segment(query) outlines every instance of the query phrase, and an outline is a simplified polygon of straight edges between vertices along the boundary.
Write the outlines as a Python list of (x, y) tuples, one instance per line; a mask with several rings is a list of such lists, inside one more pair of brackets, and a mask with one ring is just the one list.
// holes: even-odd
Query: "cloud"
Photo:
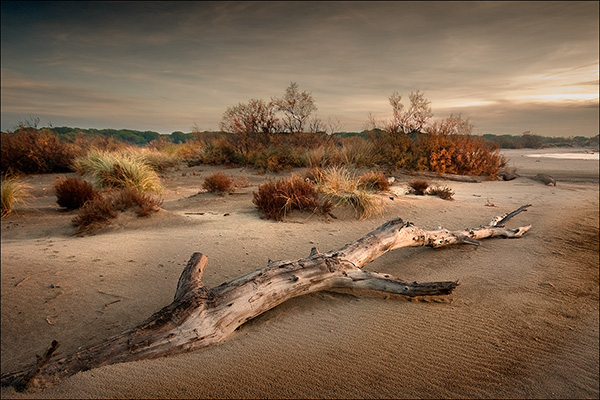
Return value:
[(313, 93), (321, 116), (342, 116), (348, 129), (361, 130), (369, 112), (384, 115), (389, 112), (388, 96), (395, 90), (407, 97), (411, 91), (421, 89), (438, 109), (487, 110), (486, 106), (520, 103), (525, 106), (554, 96), (561, 99), (592, 98), (598, 87), (598, 2), (310, 2), (213, 2), (2, 2), (2, 100), (2, 129), (10, 111), (51, 112), (64, 118), (72, 114), (108, 123), (148, 123), (169, 130), (188, 130), (194, 122), (209, 129), (217, 129), (222, 112), (229, 106), (255, 98), (267, 99), (281, 95), (291, 80)]

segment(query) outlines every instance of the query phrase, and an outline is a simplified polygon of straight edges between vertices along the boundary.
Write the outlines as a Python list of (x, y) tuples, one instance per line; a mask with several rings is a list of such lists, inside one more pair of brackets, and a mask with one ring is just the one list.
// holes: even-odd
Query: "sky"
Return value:
[(360, 131), (365, 129), (370, 114), (380, 121), (391, 117), (390, 94), (398, 91), (407, 107), (409, 94), (419, 89), (431, 103), (435, 121), (457, 113), (470, 120), (476, 134), (520, 134), (527, 131), (544, 136), (597, 136), (599, 123), (599, 1), (530, 2), (512, 1), (430, 2), (426, 1), (240, 2), (51, 2), (1, 1), (1, 130), (13, 130), (17, 124), (39, 118), (41, 126), (150, 130), (167, 134), (174, 131), (217, 130), (226, 108), (255, 99), (281, 97), (291, 82), (297, 82), (300, 91), (311, 92), (318, 110), (312, 115), (324, 120), (340, 121), (339, 131)]

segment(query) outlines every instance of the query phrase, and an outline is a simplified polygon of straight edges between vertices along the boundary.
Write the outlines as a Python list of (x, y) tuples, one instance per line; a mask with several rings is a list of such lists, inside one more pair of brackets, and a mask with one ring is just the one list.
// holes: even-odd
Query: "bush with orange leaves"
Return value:
[(472, 125), (460, 116), (452, 116), (435, 124), (428, 133), (419, 137), (416, 144), (417, 161), (415, 166), (417, 169), (428, 170), (440, 173), (446, 173), (466, 175), (487, 175), (490, 179), (494, 179), (506, 164), (506, 159), (499, 152), (498, 146), (482, 137), (471, 135)]
[(226, 193), (232, 190), (233, 182), (231, 178), (227, 175), (221, 172), (217, 172), (204, 179), (203, 188), (210, 192)]

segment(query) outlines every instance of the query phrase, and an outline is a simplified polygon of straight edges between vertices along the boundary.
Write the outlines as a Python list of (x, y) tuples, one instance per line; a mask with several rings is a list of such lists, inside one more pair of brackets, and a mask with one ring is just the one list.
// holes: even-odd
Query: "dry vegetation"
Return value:
[(134, 211), (138, 217), (146, 217), (160, 210), (161, 200), (157, 200), (148, 193), (144, 193), (128, 188), (117, 189), (109, 190), (101, 194), (86, 202), (79, 210), (77, 215), (73, 220), (73, 225), (77, 227), (77, 234), (89, 234), (111, 223), (111, 220), (117, 217), (119, 213), (130, 209)]
[(233, 189), (233, 182), (231, 178), (227, 175), (223, 173), (218, 172), (213, 174), (205, 179), (203, 184), (203, 188), (210, 192), (224, 193), (229, 192)]
[(24, 203), (25, 199), (30, 196), (28, 192), (29, 187), (21, 181), (18, 177), (5, 175), (2, 175), (1, 180), (1, 186), (0, 197), (1, 201), (0, 206), (0, 215), (4, 217), (11, 214), (16, 204), (20, 203)]
[(54, 189), (57, 199), (57, 204), (60, 206), (69, 210), (73, 210), (81, 208), (87, 201), (92, 200), (99, 195), (99, 192), (94, 188), (92, 184), (79, 178), (70, 178), (58, 177), (54, 183)]
[(450, 187), (446, 186), (441, 186), (431, 187), (427, 181), (422, 179), (414, 179), (408, 182), (408, 189), (407, 193), (421, 196), (426, 195), (434, 195), (439, 197), (445, 200), (453, 200), (454, 193)]
[(289, 178), (284, 178), (274, 181), (270, 181), (260, 185), (257, 192), (253, 192), (253, 203), (261, 210), (265, 217), (269, 219), (282, 220), (290, 211), (295, 210), (314, 212), (321, 210), (326, 210), (329, 206), (325, 203), (319, 203), (319, 194), (315, 187), (309, 182), (296, 174)]
[[(333, 207), (350, 207), (359, 219), (382, 213), (383, 203), (378, 193), (389, 190), (389, 182), (381, 170), (390, 171), (401, 169), (484, 176), (494, 180), (506, 163), (495, 145), (481, 137), (471, 136), (471, 123), (455, 115), (432, 124), (427, 121), (432, 115), (429, 103), (419, 91), (410, 94), (411, 109), (419, 112), (408, 113), (400, 102), (401, 96), (395, 92), (389, 99), (394, 114), (390, 120), (372, 124), (372, 129), (355, 136), (334, 135), (336, 124), (327, 124), (317, 118), (310, 118), (310, 114), (317, 109), (309, 92), (299, 92), (297, 84), (291, 83), (283, 97), (275, 97), (270, 102), (254, 99), (226, 109), (221, 126), (224, 132), (193, 132), (193, 136), (173, 142), (158, 134), (143, 148), (115, 140), (110, 136), (70, 132), (68, 141), (51, 129), (20, 125), (16, 131), (1, 134), (1, 173), (52, 173), (74, 171), (93, 182), (96, 188), (82, 179), (59, 179), (54, 186), (58, 204), (67, 209), (81, 209), (77, 224), (84, 230), (112, 219), (119, 204), (135, 204), (145, 216), (156, 208), (155, 200), (146, 192), (160, 193), (163, 188), (158, 173), (182, 165), (212, 164), (234, 166), (248, 166), (260, 172), (277, 172), (302, 167), (310, 168), (304, 178), (295, 177), (262, 184), (254, 194), (254, 204), (261, 209), (266, 217), (279, 220), (292, 210), (328, 212)], [(205, 179), (203, 186), (209, 192), (226, 193), (243, 184), (224, 174), (215, 174)], [(433, 194), (452, 200), (453, 192), (447, 187), (428, 188), (427, 182), (412, 181), (410, 192), (418, 195)], [(15, 189), (5, 205), (4, 185), (3, 181), (3, 215), (10, 213), (12, 203), (18, 201), (21, 191)], [(366, 168), (374, 170), (357, 177), (354, 168)]]

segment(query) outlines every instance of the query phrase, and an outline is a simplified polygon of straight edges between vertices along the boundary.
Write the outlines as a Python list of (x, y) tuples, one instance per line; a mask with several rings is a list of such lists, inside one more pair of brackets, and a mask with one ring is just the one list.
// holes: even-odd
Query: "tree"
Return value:
[(415, 92), (411, 92), (409, 96), (410, 106), (407, 111), (403, 111), (405, 106), (401, 103), (402, 97), (398, 92), (393, 92), (389, 99), (393, 114), (392, 118), (389, 122), (387, 128), (391, 133), (402, 133), (409, 134), (415, 132), (424, 132), (429, 120), (433, 115), (431, 111), (430, 102), (425, 98), (423, 93), (418, 90)]
[(273, 102), (277, 108), (278, 111), (282, 111), (284, 113), (283, 122), (283, 128), (291, 133), (304, 131), (306, 123), (312, 112), (317, 110), (314, 100), (311, 93), (305, 91), (299, 92), (297, 83), (293, 82), (287, 88), (283, 97), (273, 99)]
[(452, 114), (447, 118), (436, 122), (431, 126), (430, 132), (434, 133), (438, 133), (448, 135), (470, 135), (473, 129), (473, 125), (468, 119), (464, 119), (461, 114), (456, 115)]
[(222, 131), (239, 134), (254, 134), (263, 133), (267, 134), (276, 132), (280, 129), (279, 124), (279, 120), (276, 116), (276, 108), (272, 101), (268, 103), (260, 99), (252, 99), (246, 104), (240, 103), (236, 106), (227, 108), (223, 116), (220, 126)]

